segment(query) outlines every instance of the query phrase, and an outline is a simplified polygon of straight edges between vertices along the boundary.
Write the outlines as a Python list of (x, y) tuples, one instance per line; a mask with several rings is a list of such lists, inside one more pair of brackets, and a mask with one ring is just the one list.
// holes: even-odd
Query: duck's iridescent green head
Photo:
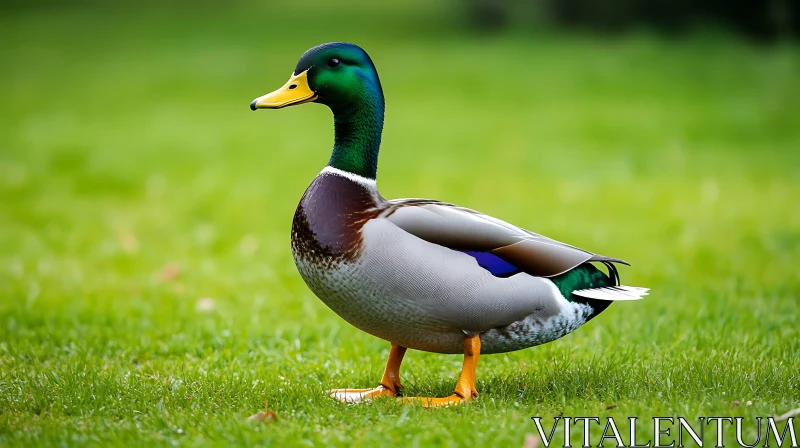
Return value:
[(315, 102), (327, 105), (336, 113), (359, 105), (365, 102), (382, 101), (382, 90), (376, 70), (370, 58), (364, 50), (355, 45), (347, 43), (326, 43), (310, 49), (303, 54), (298, 63), (290, 80), (280, 89), (255, 99), (251, 104), (251, 110), (266, 108), (279, 108), (309, 102)]
[(358, 46), (346, 43), (327, 43), (308, 50), (300, 59), (289, 81), (278, 90), (253, 100), (250, 106), (252, 110), (264, 108), (275, 109), (314, 101), (326, 105), (334, 112), (335, 137), (334, 146), (329, 165), (335, 168), (369, 178), (374, 179), (377, 172), (377, 162), (384, 116), (384, 97), (376, 70), (369, 56)]

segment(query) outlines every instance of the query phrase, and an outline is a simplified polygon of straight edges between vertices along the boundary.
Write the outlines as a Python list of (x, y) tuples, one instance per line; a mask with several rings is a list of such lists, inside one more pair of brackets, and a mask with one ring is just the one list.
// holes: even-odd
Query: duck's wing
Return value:
[(551, 277), (559, 275), (587, 262), (601, 262), (609, 266), (610, 274), (617, 276), (613, 263), (629, 264), (622, 260), (595, 254), (523, 229), (498, 219), (473, 210), (438, 201), (419, 199), (399, 199), (389, 201), (382, 216), (407, 232), (431, 243), (468, 253), (477, 259), (480, 264), (495, 274), (510, 273), (515, 269), (538, 277)]

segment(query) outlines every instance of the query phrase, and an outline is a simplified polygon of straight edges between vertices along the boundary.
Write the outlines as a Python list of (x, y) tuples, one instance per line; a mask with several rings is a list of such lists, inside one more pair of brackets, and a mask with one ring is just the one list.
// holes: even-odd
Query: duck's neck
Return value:
[(382, 92), (378, 91), (374, 92), (368, 92), (367, 97), (356, 105), (334, 110), (334, 124), (335, 130), (334, 147), (328, 165), (332, 167), (370, 179), (376, 179), (379, 152), (384, 116), (384, 101)]

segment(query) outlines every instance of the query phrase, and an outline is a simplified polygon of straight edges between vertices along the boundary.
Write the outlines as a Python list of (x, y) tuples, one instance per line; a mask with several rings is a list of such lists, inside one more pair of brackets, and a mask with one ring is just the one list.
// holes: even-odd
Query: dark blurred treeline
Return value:
[(473, 25), (486, 30), (493, 30), (529, 24), (610, 33), (623, 32), (638, 28), (648, 28), (667, 33), (681, 33), (701, 27), (714, 27), (726, 29), (757, 40), (768, 41), (789, 37), (800, 38), (800, 0), (465, 0), (470, 3), (469, 12), (470, 20)]
[(757, 40), (766, 42), (789, 38), (800, 39), (800, 0), (404, 0), (400, 2), (370, 2), (366, 0), (341, 0), (334, 2), (327, 0), (244, 0), (221, 2), (214, 0), (142, 0), (127, 2), (120, 0), (0, 0), (0, 14), (12, 12), (38, 12), (52, 10), (88, 10), (117, 13), (133, 11), (157, 14), (167, 10), (190, 14), (199, 12), (242, 10), (257, 15), (260, 10), (266, 15), (279, 12), (288, 22), (293, 19), (292, 13), (302, 12), (302, 24), (310, 19), (327, 17), (335, 24), (338, 20), (369, 17), (369, 21), (385, 25), (433, 27), (438, 30), (463, 28), (465, 22), (470, 30), (495, 31), (509, 29), (552, 29), (615, 33), (646, 29), (671, 34), (679, 34), (698, 29), (719, 28)]

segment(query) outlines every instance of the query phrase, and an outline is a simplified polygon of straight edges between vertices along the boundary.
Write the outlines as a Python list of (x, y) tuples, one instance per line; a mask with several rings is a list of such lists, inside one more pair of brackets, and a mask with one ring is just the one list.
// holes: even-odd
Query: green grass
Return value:
[[(395, 10), (400, 25), (374, 19), (381, 11), (328, 15), (247, 7), (229, 11), (96, 12), (40, 10), (10, 12), (0, 18), (0, 98), (0, 392), (0, 445), (140, 445), (521, 446), (525, 434), (536, 431), (530, 416), (746, 416), (768, 416), (800, 406), (800, 274), (800, 125), (800, 55), (796, 46), (757, 48), (734, 40), (706, 36), (671, 42), (645, 35), (608, 40), (527, 35), (474, 37)], [(634, 265), (621, 271), (624, 283), (654, 289), (644, 302), (616, 304), (577, 332), (553, 343), (515, 353), (482, 357), (478, 370), (480, 398), (468, 406), (435, 410), (401, 406), (387, 399), (363, 407), (342, 405), (324, 396), (326, 388), (375, 386), (383, 368), (389, 345), (346, 325), (308, 290), (293, 265), (289, 244), (290, 219), (301, 193), (328, 158), (333, 134), (329, 112), (318, 104), (252, 114), (250, 100), (283, 84), (306, 47), (340, 38), (362, 44), (375, 59), (388, 101), (379, 183), (385, 197), (432, 197), (474, 208), (588, 250), (629, 260)], [(408, 395), (450, 394), (462, 359), (411, 351), (402, 369)], [(245, 422), (267, 399), (280, 420), (266, 425)], [(165, 279), (165, 266), (177, 266), (178, 276)]]

